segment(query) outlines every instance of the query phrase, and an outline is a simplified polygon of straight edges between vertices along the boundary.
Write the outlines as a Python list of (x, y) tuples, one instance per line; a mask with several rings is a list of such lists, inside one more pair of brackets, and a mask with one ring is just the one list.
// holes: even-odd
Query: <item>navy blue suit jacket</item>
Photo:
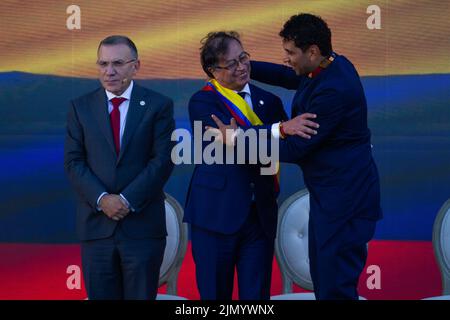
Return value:
[[(260, 164), (213, 164), (209, 165), (202, 163), (195, 166), (187, 196), (184, 221), (208, 230), (225, 234), (231, 234), (239, 230), (245, 221), (250, 210), (253, 195), (256, 202), (259, 218), (265, 233), (274, 239), (276, 231), (278, 209), (273, 175), (260, 175)], [(194, 121), (202, 121), (202, 131), (206, 125), (217, 127), (210, 117), (213, 113), (225, 123), (229, 123), (232, 115), (214, 92), (208, 91), (198, 91), (191, 98), (189, 104), (189, 114), (192, 127)], [(250, 84), (251, 97), (254, 110), (263, 123), (274, 123), (287, 118), (280, 99), (276, 96), (255, 86)], [(210, 142), (205, 142), (203, 148)]]
[(305, 183), (310, 193), (310, 218), (315, 227), (318, 245), (322, 245), (349, 219), (355, 217), (376, 220), (381, 218), (379, 177), (376, 166), (372, 157), (371, 134), (367, 124), (367, 106), (363, 88), (356, 70), (349, 60), (339, 54), (329, 66), (312, 79), (304, 76), (297, 76), (292, 69), (281, 65), (261, 62), (252, 62), (252, 79), (274, 85), (297, 90), (292, 103), (292, 117), (308, 112), (317, 114), (316, 122), (320, 125), (317, 135), (308, 140), (297, 136), (289, 136), (285, 139), (280, 140), (280, 160), (284, 162), (296, 163), (302, 168)]

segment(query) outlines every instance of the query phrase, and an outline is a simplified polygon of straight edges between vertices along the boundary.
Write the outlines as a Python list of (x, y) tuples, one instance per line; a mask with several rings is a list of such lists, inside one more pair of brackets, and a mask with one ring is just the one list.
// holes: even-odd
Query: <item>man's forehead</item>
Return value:
[(284, 48), (292, 50), (296, 48), (295, 44), (296, 43), (292, 40), (283, 39), (282, 42)]
[(239, 57), (245, 52), (243, 48), (241, 46), (233, 48), (233, 50), (230, 50), (230, 47), (226, 54), (219, 56), (219, 60), (220, 59), (224, 61), (228, 61), (233, 60)]
[(242, 50), (234, 53), (229, 53), (226, 55), (222, 55), (220, 58), (224, 61), (230, 61), (235, 60), (235, 59), (240, 57), (246, 51)]
[(98, 57), (100, 58), (119, 59), (129, 58), (132, 56), (132, 52), (130, 48), (127, 45), (123, 44), (114, 44), (112, 45), (104, 45), (100, 46), (98, 53)]

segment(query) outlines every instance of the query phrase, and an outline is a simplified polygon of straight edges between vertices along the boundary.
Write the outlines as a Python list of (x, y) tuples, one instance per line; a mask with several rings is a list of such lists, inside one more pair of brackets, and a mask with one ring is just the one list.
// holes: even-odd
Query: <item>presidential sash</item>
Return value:
[[(243, 98), (238, 94), (232, 90), (224, 87), (218, 83), (216, 79), (212, 79), (201, 89), (204, 91), (211, 91), (215, 93), (223, 103), (230, 112), (235, 120), (240, 126), (246, 128), (252, 126), (264, 125), (258, 116)], [(277, 170), (277, 174), (273, 175), (275, 183), (275, 190), (278, 194), (280, 188), (279, 181), (279, 170)], [(279, 164), (277, 162), (277, 169), (279, 168)]]

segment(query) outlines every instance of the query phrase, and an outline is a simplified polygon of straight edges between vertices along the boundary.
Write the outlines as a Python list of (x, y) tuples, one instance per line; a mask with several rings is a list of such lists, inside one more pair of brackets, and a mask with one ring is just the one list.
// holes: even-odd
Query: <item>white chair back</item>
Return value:
[(303, 189), (285, 200), (279, 210), (277, 236), (275, 243), (275, 251), (277, 260), (282, 274), (283, 286), (283, 293), (291, 293), (293, 282), (306, 290), (313, 290), (313, 286), (311, 278), (309, 266), (308, 241), (309, 201), (309, 194), (307, 190)]
[(165, 204), (167, 232), (166, 245), (163, 261), (160, 270), (159, 287), (167, 283), (167, 294), (172, 295), (177, 295), (177, 284), (178, 274), (186, 252), (187, 246), (187, 225), (182, 222), (183, 216), (183, 209), (179, 203), (174, 198), (168, 194), (166, 194)]
[[(277, 260), (282, 274), (283, 288), (283, 295), (272, 296), (270, 300), (315, 300), (315, 293), (292, 293), (292, 287), (294, 283), (306, 290), (313, 291), (313, 285), (310, 273), (309, 263), (308, 240), (308, 229), (310, 205), (309, 198), (309, 193), (307, 189), (303, 189), (294, 194), (284, 201), (279, 210), (277, 236), (275, 243), (275, 251)], [(367, 299), (359, 295), (359, 300), (365, 300)]]
[(436, 217), (433, 228), (433, 242), (434, 252), (441, 272), (443, 291), (442, 295), (450, 295), (450, 199), (448, 199), (441, 208)]

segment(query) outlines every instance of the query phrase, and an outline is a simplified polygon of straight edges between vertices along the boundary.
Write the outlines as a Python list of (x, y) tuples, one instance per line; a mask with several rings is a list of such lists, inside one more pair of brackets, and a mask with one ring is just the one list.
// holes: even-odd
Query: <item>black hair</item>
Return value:
[(296, 47), (300, 48), (304, 52), (312, 45), (317, 45), (320, 50), (322, 56), (328, 56), (332, 54), (331, 31), (326, 22), (321, 17), (306, 13), (302, 13), (297, 15), (291, 16), (289, 20), (284, 25), (279, 34), (285, 41), (294, 41)]
[(205, 37), (201, 41), (202, 46), (200, 49), (200, 58), (202, 67), (205, 73), (211, 78), (213, 78), (212, 74), (209, 70), (209, 68), (216, 66), (219, 61), (221, 55), (227, 54), (229, 43), (234, 40), (241, 44), (240, 37), (238, 33), (234, 31), (220, 31), (218, 32), (211, 32)]

